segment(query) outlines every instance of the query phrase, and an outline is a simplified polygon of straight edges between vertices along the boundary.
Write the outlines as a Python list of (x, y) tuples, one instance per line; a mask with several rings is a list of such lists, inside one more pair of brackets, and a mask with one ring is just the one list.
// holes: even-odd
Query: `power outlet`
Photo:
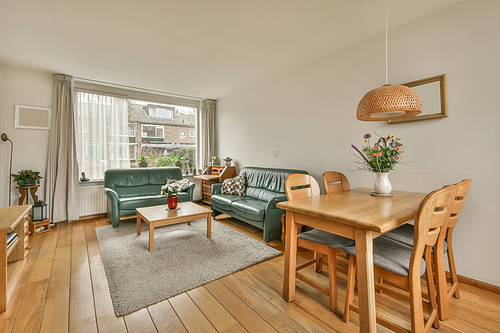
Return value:
[(276, 157), (278, 157), (278, 150), (274, 150), (273, 152), (273, 156)]

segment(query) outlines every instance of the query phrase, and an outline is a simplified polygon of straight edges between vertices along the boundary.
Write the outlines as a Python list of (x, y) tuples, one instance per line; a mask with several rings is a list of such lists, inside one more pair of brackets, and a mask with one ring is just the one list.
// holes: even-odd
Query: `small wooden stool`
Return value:
[[(51, 219), (45, 219), (47, 220), (37, 221), (30, 221), (29, 223), (29, 227), (30, 235), (32, 235), (44, 233), (50, 231), (51, 231), (50, 226)], [(46, 228), (42, 231), (36, 232), (36, 228), (41, 227), (39, 226), (43, 226)]]

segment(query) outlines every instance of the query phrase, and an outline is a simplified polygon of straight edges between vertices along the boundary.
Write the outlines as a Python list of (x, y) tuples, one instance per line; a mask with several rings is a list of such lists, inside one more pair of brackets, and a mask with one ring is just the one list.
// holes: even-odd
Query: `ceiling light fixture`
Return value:
[(408, 87), (403, 85), (388, 85), (388, 0), (386, 0), (386, 16), (385, 39), (385, 60), (386, 78), (384, 86), (374, 89), (365, 94), (358, 105), (357, 112), (357, 119), (363, 121), (383, 121), (406, 118), (412, 117), (418, 115), (422, 110), (422, 103), (420, 98), (417, 93)]

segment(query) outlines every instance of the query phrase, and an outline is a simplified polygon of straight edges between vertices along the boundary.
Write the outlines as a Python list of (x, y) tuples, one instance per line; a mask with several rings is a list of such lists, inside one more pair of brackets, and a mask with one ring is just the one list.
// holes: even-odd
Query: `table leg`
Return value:
[(283, 294), (283, 298), (288, 302), (293, 301), (295, 296), (295, 287), (296, 267), (297, 245), (297, 225), (294, 218), (294, 212), (287, 211), (286, 216), (286, 230), (285, 253), (284, 273)]
[(357, 269), (357, 279), (359, 306), (359, 310), (360, 332), (377, 332), (376, 323), (375, 290), (374, 285), (373, 252), (373, 232), (365, 229), (356, 229), (355, 233)]
[(208, 214), (207, 215), (207, 238), (211, 238), (211, 213), (210, 213)]
[(137, 216), (137, 235), (141, 235), (141, 217), (138, 213)]
[(154, 251), (154, 225), (151, 221), (149, 224), (149, 251), (152, 252)]
[(23, 205), (24, 202), (26, 198), (28, 193), (27, 188), (25, 188), (19, 187), (19, 191), (21, 195), (21, 197), (19, 199), (19, 205)]

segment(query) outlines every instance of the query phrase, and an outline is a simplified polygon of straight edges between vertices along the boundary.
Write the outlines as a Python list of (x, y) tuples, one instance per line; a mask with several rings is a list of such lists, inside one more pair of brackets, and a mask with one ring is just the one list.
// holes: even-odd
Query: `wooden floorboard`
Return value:
[[(0, 332), (180, 332), (334, 332), (351, 333), (359, 331), (357, 314), (353, 314), (351, 322), (346, 323), (342, 320), (345, 292), (345, 275), (339, 274), (338, 281), (339, 309), (335, 314), (328, 310), (328, 297), (298, 280), (295, 302), (286, 303), (282, 297), (283, 269), (284, 256), (279, 256), (122, 317), (115, 317), (95, 230), (98, 226), (111, 227), (108, 218), (99, 217), (82, 221), (57, 223), (53, 231), (29, 237), (31, 246), (24, 269), (5, 312), (0, 313)], [(500, 295), (473, 286), (460, 284), (461, 299), (452, 299), (450, 305), (451, 319), (440, 322), (440, 329), (430, 331), (447, 333), (470, 332), (500, 332)], [(380, 316), (409, 328), (409, 305), (403, 298), (395, 298), (385, 294), (377, 294), (377, 309)], [(262, 241), (262, 233), (252, 227), (223, 216), (219, 221), (255, 239)], [(304, 274), (320, 285), (328, 288), (328, 276), (325, 272), (317, 273), (310, 267), (303, 270)], [(298, 262), (304, 262), (313, 255), (308, 251), (299, 251)], [(281, 242), (273, 241), (270, 245), (283, 252), (284, 247)], [(378, 332), (389, 332), (379, 325)]]

